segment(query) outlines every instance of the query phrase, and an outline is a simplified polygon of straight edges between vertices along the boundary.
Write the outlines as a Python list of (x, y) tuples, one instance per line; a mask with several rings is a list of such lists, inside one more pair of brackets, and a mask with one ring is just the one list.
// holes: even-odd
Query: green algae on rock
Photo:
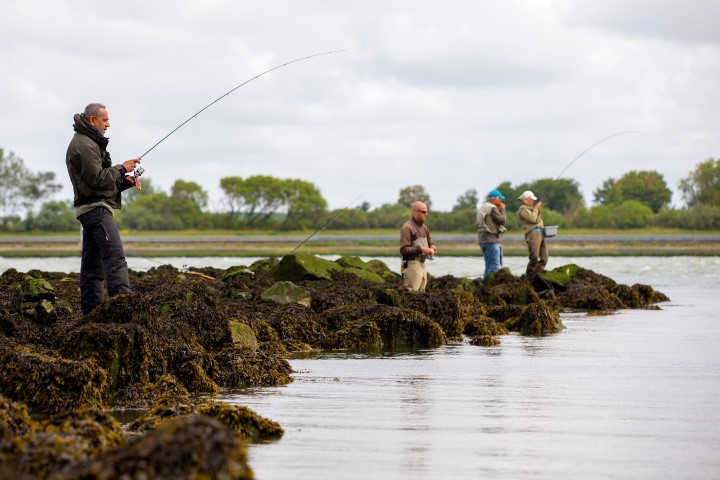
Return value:
[(289, 281), (279, 281), (261, 293), (261, 298), (265, 300), (271, 300), (279, 304), (292, 303), (296, 303), (310, 308), (312, 298), (308, 292)]
[(381, 283), (386, 280), (372, 270), (378, 268), (377, 263), (369, 267), (357, 257), (344, 257), (335, 262), (327, 260), (306, 253), (293, 253), (284, 257), (273, 272), (273, 277), (277, 280), (284, 280), (294, 282), (305, 280), (316, 280), (320, 279), (333, 280), (332, 272), (343, 271), (347, 272), (369, 281)]

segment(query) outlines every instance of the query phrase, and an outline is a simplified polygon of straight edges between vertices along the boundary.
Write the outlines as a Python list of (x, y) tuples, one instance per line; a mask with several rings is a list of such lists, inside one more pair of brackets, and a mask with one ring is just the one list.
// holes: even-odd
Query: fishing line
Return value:
[(599, 140), (587, 148), (583, 151), (568, 164), (560, 173), (555, 180), (559, 180), (563, 173), (568, 170), (570, 166), (576, 162), (577, 160), (594, 147), (603, 142), (617, 136), (627, 134), (641, 134), (646, 135), (652, 138), (656, 138), (651, 135), (641, 131), (622, 131), (610, 135)]
[(225, 97), (229, 95), (238, 89), (256, 79), (266, 74), (283, 67), (298, 62), (320, 56), (342, 52), (345, 50), (335, 50), (311, 55), (293, 60), (280, 65), (276, 66), (253, 77), (230, 90), (213, 101), (191, 116), (179, 125), (139, 157), (137, 158), (142, 158), (146, 155), (166, 139), (198, 115)]

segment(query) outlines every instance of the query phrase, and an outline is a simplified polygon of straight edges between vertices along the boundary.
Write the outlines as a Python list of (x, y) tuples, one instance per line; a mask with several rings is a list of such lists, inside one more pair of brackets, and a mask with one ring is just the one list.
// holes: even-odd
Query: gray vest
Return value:
[(488, 232), (496, 235), (500, 235), (507, 230), (504, 225), (497, 225), (496, 223), (490, 214), (492, 210), (497, 207), (489, 202), (487, 202), (478, 209), (477, 216), (477, 229), (478, 233), (484, 232)]

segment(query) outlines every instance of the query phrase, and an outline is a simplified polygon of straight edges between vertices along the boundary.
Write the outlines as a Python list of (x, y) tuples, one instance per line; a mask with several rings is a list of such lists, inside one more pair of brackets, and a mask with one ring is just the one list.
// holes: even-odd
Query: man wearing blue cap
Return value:
[(484, 278), (488, 277), (489, 273), (497, 271), (502, 267), (503, 259), (501, 245), (501, 234), (506, 231), (506, 207), (503, 201), (505, 198), (499, 190), (495, 189), (488, 194), (487, 200), (480, 208), (477, 213), (477, 220), (478, 242), (483, 253), (485, 264)]

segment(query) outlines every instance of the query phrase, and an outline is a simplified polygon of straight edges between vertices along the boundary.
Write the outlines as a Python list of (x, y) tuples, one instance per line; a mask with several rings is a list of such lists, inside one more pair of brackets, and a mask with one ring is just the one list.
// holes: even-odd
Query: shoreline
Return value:
[[(283, 257), (302, 244), (302, 251), (315, 255), (370, 256), (394, 257), (398, 255), (397, 235), (388, 233), (320, 234), (313, 236), (302, 234), (194, 234), (127, 234), (122, 234), (126, 257), (138, 256), (167, 257), (174, 256), (197, 257), (209, 256), (238, 257)], [(720, 235), (716, 234), (641, 233), (625, 234), (606, 233), (590, 234), (560, 234), (547, 240), (551, 256), (605, 256), (720, 256)], [(47, 257), (80, 257), (81, 243), (79, 234), (69, 235), (0, 235), (0, 256), (8, 258)], [(477, 256), (479, 252), (475, 234), (439, 233), (433, 236), (441, 256)], [(506, 235), (503, 240), (503, 255), (525, 257), (527, 252), (523, 236), (518, 234)]]

